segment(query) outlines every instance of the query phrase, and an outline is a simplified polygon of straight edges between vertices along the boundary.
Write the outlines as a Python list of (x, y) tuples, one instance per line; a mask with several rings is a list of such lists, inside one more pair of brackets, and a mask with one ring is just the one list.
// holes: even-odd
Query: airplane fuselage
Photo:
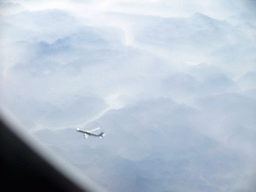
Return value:
[(102, 138), (104, 135), (104, 133), (102, 132), (98, 134), (96, 134), (90, 131), (84, 130), (77, 128), (76, 130), (79, 132), (81, 132), (85, 134), (85, 138), (87, 138), (89, 136), (93, 136)]

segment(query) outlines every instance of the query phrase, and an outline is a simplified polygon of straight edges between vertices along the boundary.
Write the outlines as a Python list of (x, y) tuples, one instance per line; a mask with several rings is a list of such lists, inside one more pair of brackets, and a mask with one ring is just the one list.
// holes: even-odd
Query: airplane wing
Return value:
[(98, 127), (94, 129), (89, 131), (89, 132), (93, 132), (100, 129), (100, 127)]

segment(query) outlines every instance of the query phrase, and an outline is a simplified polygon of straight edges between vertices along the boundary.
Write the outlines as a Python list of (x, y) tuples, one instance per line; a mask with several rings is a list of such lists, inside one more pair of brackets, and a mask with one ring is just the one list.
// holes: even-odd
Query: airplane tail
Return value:
[(106, 135), (103, 133), (105, 132), (102, 132), (99, 134), (100, 138), (101, 138)]

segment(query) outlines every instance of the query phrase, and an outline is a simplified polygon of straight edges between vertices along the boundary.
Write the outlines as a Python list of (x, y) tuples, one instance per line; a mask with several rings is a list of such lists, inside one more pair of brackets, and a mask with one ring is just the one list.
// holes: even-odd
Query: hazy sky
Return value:
[[(172, 1), (150, 0), (137, 1), (133, 0), (112, 0), (106, 1), (66, 0), (58, 1), (8, 0), (0, 3), (1, 13), (0, 102), (8, 108), (21, 120), (28, 130), (68, 162), (107, 190), (112, 191), (192, 191), (255, 192), (256, 162), (256, 45), (255, 15), (256, 4), (252, 1)], [(90, 129), (100, 126), (107, 136), (102, 139), (96, 138), (83, 139), (83, 135), (75, 131), (76, 127)]]

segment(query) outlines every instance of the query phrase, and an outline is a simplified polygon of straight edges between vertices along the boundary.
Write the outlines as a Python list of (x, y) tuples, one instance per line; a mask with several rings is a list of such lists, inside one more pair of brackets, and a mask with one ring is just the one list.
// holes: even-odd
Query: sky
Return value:
[[(0, 3), (1, 29), (0, 44), (1, 48), (0, 67), (0, 103), (10, 110), (26, 127), (28, 133), (36, 137), (51, 150), (107, 191), (130, 191), (217, 192), (251, 192), (256, 190), (256, 64), (256, 44), (255, 13), (256, 5), (254, 1), (198, 1), (186, 1), (148, 0), (139, 1), (131, 0), (64, 0), (60, 1), (6, 0)], [(99, 126), (106, 135), (103, 139), (91, 137), (85, 140), (82, 134), (75, 131), (77, 127), (89, 130)]]

